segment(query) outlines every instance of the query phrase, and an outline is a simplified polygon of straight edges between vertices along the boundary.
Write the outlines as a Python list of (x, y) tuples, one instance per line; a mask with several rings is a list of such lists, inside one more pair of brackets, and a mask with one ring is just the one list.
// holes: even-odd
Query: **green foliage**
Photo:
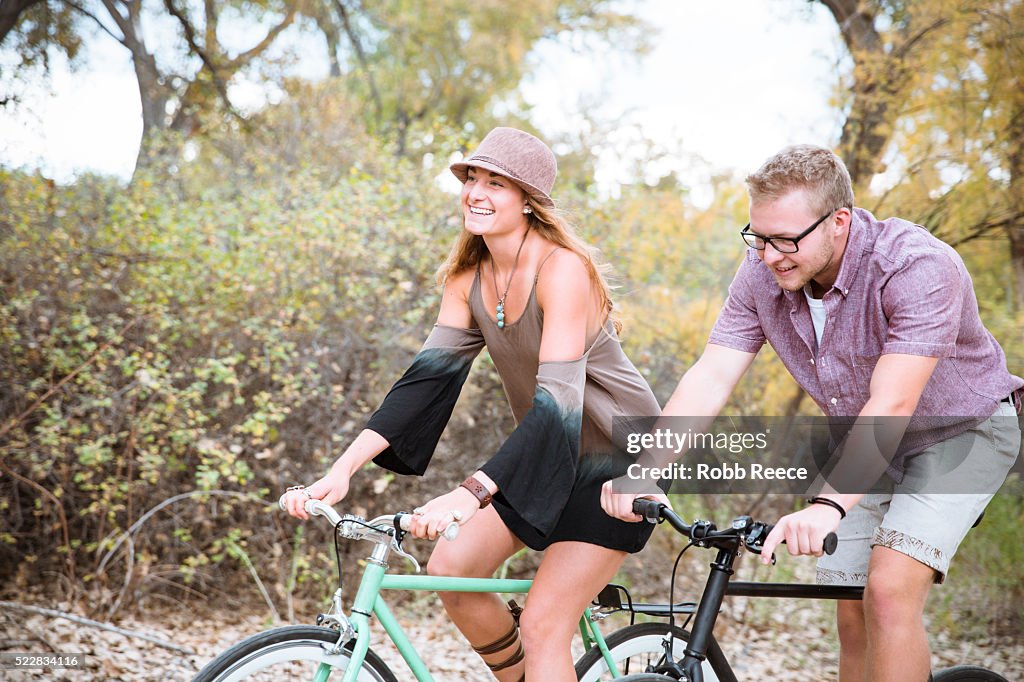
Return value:
[[(434, 144), (438, 123), (481, 136), (496, 120), (492, 111), (495, 107), (504, 112), (523, 112), (526, 108), (516, 90), (530, 65), (528, 57), (535, 45), (544, 39), (574, 33), (579, 44), (614, 44), (618, 50), (635, 53), (646, 49), (646, 25), (614, 3), (603, 0), (543, 0), (527, 3), (482, 3), (469, 0), (444, 0), (426, 3), (407, 0), (387, 0), (369, 8), (350, 7), (346, 12), (348, 42), (344, 72), (349, 91), (364, 103), (362, 114), (369, 130), (396, 143), (400, 154), (447, 148)], [(503, 113), (497, 120), (509, 121), (508, 113)]]
[[(52, 492), (68, 517), (79, 580), (109, 580), (98, 572), (98, 556), (147, 509), (180, 491), (228, 489), (279, 493), (284, 484), (313, 477), (340, 439), (357, 430), (421, 341), (436, 312), (438, 296), (432, 276), (454, 234), (451, 198), (433, 188), (432, 172), (389, 161), (390, 174), (373, 177), (354, 164), (339, 173), (298, 163), (289, 168), (239, 165), (237, 171), (210, 182), (209, 167), (199, 161), (169, 176), (141, 178), (128, 189), (96, 177), (62, 188), (35, 176), (3, 172), (0, 235), (0, 319), (1, 445), (5, 469)], [(177, 505), (151, 521), (135, 537), (136, 568), (154, 561), (171, 565), (185, 581), (197, 581), (232, 553), (225, 537), (241, 548), (238, 521), (252, 521), (256, 506), (220, 501)], [(8, 509), (1, 526), (0, 574), (10, 577), (24, 555), (53, 556), (48, 551), (63, 544), (55, 507), (6, 475), (0, 479), (0, 498)], [(355, 151), (371, 161), (386, 155), (375, 147)], [(253, 543), (275, 543), (274, 533), (260, 532)]]

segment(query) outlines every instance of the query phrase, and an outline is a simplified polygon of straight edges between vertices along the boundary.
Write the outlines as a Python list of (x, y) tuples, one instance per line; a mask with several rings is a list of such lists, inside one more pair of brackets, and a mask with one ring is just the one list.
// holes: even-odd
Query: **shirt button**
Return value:
[(830, 401), (832, 405), (836, 405), (838, 401), (836, 397), (832, 397)]
[(810, 360), (810, 364), (814, 365), (815, 363), (814, 359), (812, 357)]

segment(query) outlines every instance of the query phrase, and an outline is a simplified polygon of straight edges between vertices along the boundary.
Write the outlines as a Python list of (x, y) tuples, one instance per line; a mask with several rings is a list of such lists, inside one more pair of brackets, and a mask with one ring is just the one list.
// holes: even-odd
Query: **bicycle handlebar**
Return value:
[[(695, 521), (693, 525), (688, 525), (668, 506), (656, 500), (644, 498), (636, 498), (633, 503), (633, 512), (652, 522), (666, 520), (676, 531), (692, 540), (700, 546), (720, 546), (724, 543), (739, 539), (751, 552), (760, 554), (765, 539), (775, 525), (754, 521), (750, 516), (741, 516), (734, 520), (730, 528), (721, 530), (717, 529), (713, 523), (706, 521)], [(823, 551), (831, 556), (836, 550), (839, 540), (834, 532), (829, 532), (823, 540)]]
[[(305, 511), (311, 516), (323, 516), (345, 537), (356, 539), (363, 539), (372, 532), (385, 533), (390, 529), (405, 531), (410, 531), (412, 515), (405, 512), (379, 516), (369, 521), (357, 516), (349, 515), (342, 516), (331, 506), (318, 499), (307, 499), (304, 504)], [(445, 526), (444, 532), (438, 536), (453, 541), (459, 534), (459, 525), (456, 521)], [(279, 500), (279, 508), (284, 509), (284, 495)]]

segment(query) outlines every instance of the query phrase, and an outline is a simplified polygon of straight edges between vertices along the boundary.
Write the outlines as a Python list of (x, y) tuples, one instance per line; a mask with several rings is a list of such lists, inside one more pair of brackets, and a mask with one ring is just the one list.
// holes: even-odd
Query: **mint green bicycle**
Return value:
[[(419, 571), (419, 564), (401, 546), (410, 519), (408, 514), (383, 515), (368, 521), (356, 516), (338, 514), (333, 508), (318, 500), (310, 500), (304, 505), (309, 515), (325, 517), (336, 530), (335, 539), (365, 540), (373, 543), (349, 614), (343, 611), (341, 586), (334, 593), (329, 612), (318, 616), (315, 626), (303, 625), (284, 626), (252, 636), (222, 653), (199, 672), (193, 682), (213, 682), (310, 680), (320, 682), (332, 679), (344, 682), (397, 682), (397, 677), (369, 647), (371, 614), (376, 617), (418, 681), (429, 682), (434, 680), (422, 659), (385, 602), (382, 590), (466, 592), (527, 593), (533, 582), (529, 580), (467, 578), (387, 573), (389, 556), (393, 553), (406, 558)], [(617, 671), (616, 654), (610, 651), (597, 625), (602, 616), (588, 609), (581, 615), (580, 630), (585, 648), (602, 652), (605, 670)], [(452, 523), (443, 534), (451, 541), (457, 534), (459, 525)], [(339, 586), (341, 580), (339, 559)]]

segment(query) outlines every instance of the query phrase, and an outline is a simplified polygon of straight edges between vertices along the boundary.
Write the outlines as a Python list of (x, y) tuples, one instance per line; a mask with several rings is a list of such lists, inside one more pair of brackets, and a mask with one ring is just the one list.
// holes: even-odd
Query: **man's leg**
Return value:
[(930, 652), (923, 617), (924, 606), (931, 586), (935, 580), (935, 570), (900, 552), (881, 546), (875, 546), (872, 551), (863, 607), (867, 645), (864, 665), (867, 675), (865, 679), (874, 682), (926, 682), (930, 671)]
[[(839, 541), (835, 554), (822, 556), (818, 562), (817, 583), (822, 584), (845, 585), (867, 585), (872, 536), (888, 509), (891, 496), (887, 494), (874, 494), (865, 496), (858, 505), (851, 509), (837, 530)], [(838, 601), (837, 606), (837, 626), (840, 644), (840, 682), (866, 682), (867, 637), (863, 601)]]
[(865, 628), (864, 605), (859, 601), (838, 601), (837, 606), (837, 626), (840, 644), (840, 654), (839, 677), (840, 682), (864, 682), (866, 678), (865, 662), (867, 653), (867, 638)]

